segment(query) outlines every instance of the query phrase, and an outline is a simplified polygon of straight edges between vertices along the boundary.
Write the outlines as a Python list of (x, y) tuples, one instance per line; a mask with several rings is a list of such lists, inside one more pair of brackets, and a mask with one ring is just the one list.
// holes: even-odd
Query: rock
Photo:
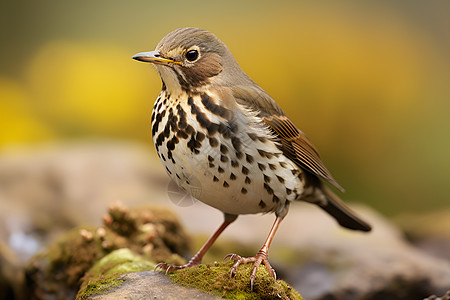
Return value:
[(91, 296), (85, 299), (94, 300), (114, 300), (118, 299), (143, 300), (165, 299), (169, 300), (188, 299), (197, 299), (206, 300), (221, 299), (219, 297), (202, 292), (197, 289), (182, 286), (175, 283), (167, 276), (151, 271), (145, 271), (147, 272), (132, 273), (121, 276), (123, 283), (120, 287), (104, 294)]
[(202, 265), (195, 267), (176, 271), (166, 276), (162, 274), (153, 272), (144, 272), (127, 274), (119, 277), (118, 279), (123, 281), (120, 285), (108, 292), (97, 295), (93, 295), (86, 298), (77, 298), (77, 300), (85, 299), (96, 300), (123, 299), (138, 299), (142, 300), (149, 299), (219, 299), (223, 298), (234, 299), (293, 299), (302, 300), (300, 294), (290, 287), (284, 282), (280, 280), (276, 281), (269, 275), (264, 266), (259, 268), (254, 284), (254, 289), (250, 291), (250, 283), (249, 279), (251, 271), (251, 267), (243, 265), (239, 267), (235, 275), (232, 279), (229, 272), (233, 263), (216, 263), (213, 265)]
[[(188, 238), (176, 217), (169, 210), (158, 208), (142, 208), (130, 210), (120, 205), (114, 205), (110, 209), (108, 214), (104, 218), (105, 226), (98, 227), (86, 226), (72, 230), (63, 236), (54, 244), (49, 247), (47, 251), (36, 256), (31, 260), (26, 269), (27, 286), (30, 296), (35, 299), (50, 299), (55, 297), (59, 299), (73, 299), (80, 287), (80, 280), (87, 272), (99, 260), (106, 255), (117, 249), (127, 248), (134, 252), (154, 261), (166, 261), (176, 264), (182, 264), (186, 262), (179, 256), (188, 249)], [(124, 260), (128, 260), (128, 256), (125, 256)]]
[(255, 279), (253, 283), (253, 290), (251, 287), (250, 280), (250, 276), (253, 270), (253, 264), (239, 265), (234, 276), (230, 278), (230, 271), (235, 261), (224, 263), (205, 264), (190, 268), (179, 270), (169, 274), (177, 283), (187, 286), (194, 287), (206, 292), (230, 299), (293, 299), (302, 300), (302, 296), (285, 282), (281, 280), (275, 280), (268, 272), (265, 266), (260, 265), (257, 271)]
[(101, 294), (106, 293), (110, 290), (122, 285), (125, 280), (121, 275), (154, 269), (156, 265), (154, 262), (145, 259), (141, 256), (137, 255), (127, 248), (123, 248), (114, 251), (99, 260), (90, 270), (86, 272), (82, 279), (82, 283), (76, 297), (77, 300), (84, 300), (95, 294)]

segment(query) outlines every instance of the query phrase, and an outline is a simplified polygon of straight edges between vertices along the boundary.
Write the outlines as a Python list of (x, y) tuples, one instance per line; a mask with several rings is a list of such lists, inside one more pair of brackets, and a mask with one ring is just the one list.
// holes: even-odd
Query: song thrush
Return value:
[(343, 192), (342, 187), (335, 181), (322, 162), (316, 149), (302, 131), (298, 129), (269, 95), (242, 71), (226, 45), (210, 32), (196, 28), (181, 28), (170, 33), (161, 40), (154, 51), (139, 53), (132, 57), (136, 60), (153, 63), (162, 79), (162, 89), (154, 105), (151, 119), (153, 140), (158, 154), (170, 177), (183, 189), (199, 200), (222, 211), (225, 216), (224, 222), (185, 266), (161, 264), (157, 267), (170, 271), (200, 264), (205, 253), (225, 228), (241, 214), (275, 213), (276, 219), (265, 243), (254, 257), (246, 258), (233, 254), (226, 256), (236, 261), (231, 270), (232, 276), (240, 264), (254, 262), (250, 279), (252, 287), (258, 266), (263, 263), (275, 279), (275, 272), (268, 262), (268, 251), (273, 238), (292, 201), (299, 200), (318, 205), (336, 219), (341, 226), (355, 230), (370, 231), (371, 227), (352, 212), (322, 181), (327, 182)]

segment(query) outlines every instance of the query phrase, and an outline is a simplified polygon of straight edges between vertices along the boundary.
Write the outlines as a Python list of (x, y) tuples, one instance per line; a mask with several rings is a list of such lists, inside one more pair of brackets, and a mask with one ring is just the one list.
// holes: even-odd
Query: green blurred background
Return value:
[(132, 60), (131, 56), (138, 52), (152, 50), (164, 35), (178, 27), (193, 26), (210, 30), (226, 43), (245, 72), (278, 101), (288, 115), (314, 142), (333, 175), (347, 190), (344, 199), (369, 204), (387, 215), (434, 210), (449, 206), (450, 140), (450, 1), (220, 1), (55, 1), (2, 1), (0, 12), (1, 31), (0, 64), (0, 148), (35, 147), (43, 144), (88, 139), (116, 139), (142, 142), (153, 152), (149, 124), (152, 106), (161, 86), (160, 78), (150, 66)]

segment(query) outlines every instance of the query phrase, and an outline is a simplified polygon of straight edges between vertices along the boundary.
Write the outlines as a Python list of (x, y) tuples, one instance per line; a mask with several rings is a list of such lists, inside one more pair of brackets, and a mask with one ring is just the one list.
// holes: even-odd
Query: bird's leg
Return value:
[(224, 260), (228, 258), (236, 261), (231, 270), (231, 276), (234, 276), (236, 272), (239, 265), (249, 263), (253, 263), (253, 269), (250, 278), (251, 289), (253, 290), (253, 282), (256, 277), (256, 273), (259, 266), (262, 262), (265, 265), (270, 275), (276, 280), (276, 275), (275, 271), (271, 266), (268, 260), (268, 251), (275, 234), (283, 218), (281, 217), (277, 217), (270, 231), (267, 239), (262, 247), (254, 257), (244, 258), (236, 254), (228, 254), (224, 259)]
[(155, 271), (159, 269), (167, 271), (166, 273), (181, 269), (192, 267), (201, 264), (203, 256), (219, 236), (230, 224), (236, 220), (237, 215), (233, 215), (225, 214), (225, 218), (223, 222), (213, 235), (209, 238), (195, 255), (191, 258), (187, 264), (181, 266), (166, 264), (168, 263), (160, 263), (155, 267)]

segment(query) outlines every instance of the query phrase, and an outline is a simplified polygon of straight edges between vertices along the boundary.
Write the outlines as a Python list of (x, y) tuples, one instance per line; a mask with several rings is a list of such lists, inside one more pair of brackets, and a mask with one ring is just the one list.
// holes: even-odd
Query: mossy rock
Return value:
[(118, 237), (112, 232), (107, 230), (104, 238), (111, 242), (111, 247), (106, 248), (102, 246), (102, 241), (95, 236), (96, 228), (91, 226), (85, 226), (82, 228), (77, 228), (68, 232), (52, 245), (44, 252), (33, 257), (26, 268), (26, 275), (27, 285), (34, 298), (39, 299), (46, 299), (53, 297), (60, 299), (73, 299), (79, 288), (79, 280), (92, 265), (96, 261), (111, 251), (109, 248), (116, 249), (126, 245), (125, 240)]
[(228, 262), (224, 263), (216, 263), (212, 265), (207, 265), (203, 264), (198, 266), (179, 270), (169, 274), (172, 279), (179, 284), (184, 286), (193, 287), (205, 292), (229, 299), (303, 299), (299, 293), (282, 280), (274, 280), (269, 274), (265, 266), (259, 266), (253, 286), (253, 290), (251, 290), (250, 283), (250, 277), (253, 266), (252, 264), (247, 264), (239, 266), (235, 275), (231, 278), (230, 271), (235, 262)]
[(83, 278), (83, 282), (76, 298), (78, 300), (85, 299), (94, 294), (100, 294), (108, 291), (120, 285), (123, 281), (120, 275), (149, 270), (153, 270), (156, 265), (154, 262), (149, 261), (134, 253), (130, 249), (124, 248), (112, 252), (98, 261), (86, 274)]
[(120, 205), (112, 205), (104, 219), (104, 226), (97, 227), (91, 226), (85, 226), (73, 229), (62, 236), (45, 251), (33, 257), (26, 267), (26, 281), (28, 292), (31, 298), (40, 299), (73, 299), (80, 288), (80, 280), (93, 265), (106, 255), (117, 249), (127, 248), (149, 260), (159, 262), (163, 261), (173, 264), (182, 264), (186, 262), (180, 255), (189, 250), (189, 238), (176, 216), (170, 210), (154, 207), (129, 209)]

